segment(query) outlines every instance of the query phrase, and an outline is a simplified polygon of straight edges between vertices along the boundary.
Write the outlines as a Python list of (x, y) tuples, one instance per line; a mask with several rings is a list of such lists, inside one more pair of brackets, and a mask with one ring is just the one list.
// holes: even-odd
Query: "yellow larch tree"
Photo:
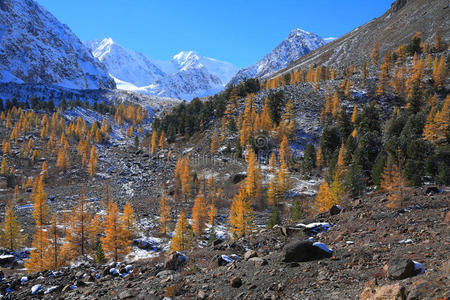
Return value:
[(93, 145), (90, 152), (90, 156), (88, 164), (88, 172), (90, 176), (94, 176), (96, 174), (97, 164), (98, 155), (97, 154), (95, 145), (94, 147)]
[(205, 228), (205, 225), (208, 219), (208, 212), (207, 207), (208, 205), (205, 198), (203, 193), (201, 192), (195, 197), (194, 202), (192, 210), (192, 217), (191, 221), (192, 229), (194, 233), (197, 237), (200, 237), (203, 232)]
[(25, 265), (27, 272), (31, 273), (36, 272), (40, 272), (47, 269), (46, 253), (47, 253), (49, 245), (48, 233), (45, 228), (38, 226), (36, 232), (33, 237), (32, 245), (32, 249), (30, 252), (30, 258), (25, 261)]
[(47, 197), (44, 188), (43, 177), (38, 177), (40, 179), (36, 178), (34, 191), (32, 199), (33, 199), (33, 210), (32, 214), (37, 226), (42, 226), (48, 224), (50, 217), (50, 210), (47, 204), (46, 205)]
[(192, 231), (189, 227), (189, 223), (185, 216), (185, 212), (182, 210), (179, 215), (175, 229), (175, 231), (170, 244), (170, 251), (184, 251), (189, 250), (194, 246), (193, 239), (194, 241)]
[(130, 241), (131, 240), (136, 236), (136, 225), (135, 227), (136, 219), (134, 213), (134, 211), (129, 201), (125, 204), (125, 205), (123, 209), (123, 214), (121, 218), (121, 222), (123, 226), (124, 230), (124, 233)]
[(281, 196), (285, 194), (286, 192), (292, 188), (292, 182), (290, 172), (286, 162), (282, 162), (279, 170), (278, 177), (278, 191), (280, 195)]
[(99, 214), (95, 214), (92, 218), (88, 229), (88, 233), (89, 245), (92, 251), (96, 250), (97, 244), (99, 241), (100, 235), (104, 230), (102, 221)]
[(284, 164), (289, 165), (291, 161), (291, 155), (292, 155), (290, 146), (286, 135), (284, 135), (280, 144), (280, 162), (281, 164), (286, 163)]
[(116, 204), (112, 200), (108, 205), (106, 218), (105, 225), (105, 236), (101, 238), (102, 246), (106, 256), (110, 259), (117, 261), (124, 255), (129, 254), (131, 240), (129, 240), (127, 235), (124, 231), (124, 227), (121, 222), (119, 214), (119, 210)]
[(229, 212), (229, 216), (230, 230), (234, 237), (244, 236), (250, 233), (254, 226), (254, 220), (253, 211), (251, 205), (251, 200), (248, 196), (246, 192), (244, 184), (241, 184), (238, 193), (234, 196)]
[(445, 81), (446, 79), (447, 81), (447, 68), (445, 65), (444, 56), (441, 56), (437, 65), (433, 70), (433, 78), (436, 88), (441, 89), (443, 88)]
[(314, 206), (315, 212), (322, 212), (328, 210), (333, 205), (331, 196), (330, 192), (330, 188), (327, 182), (323, 181), (320, 186), (317, 194), (315, 199)]
[(158, 148), (158, 137), (156, 132), (154, 131), (152, 134), (151, 140), (150, 151), (151, 154), (155, 154)]
[(5, 156), (4, 158), (3, 156), (0, 168), (0, 173), (2, 176), (6, 176), (9, 172), (9, 170)]
[(252, 149), (248, 148), (247, 151), (248, 152), (247, 157), (248, 168), (247, 169), (247, 177), (244, 182), (245, 187), (247, 196), (255, 201), (260, 199), (261, 195), (262, 177), (260, 168), (257, 161), (257, 155)]
[(60, 253), (62, 245), (61, 240), (61, 236), (58, 227), (58, 220), (56, 214), (54, 214), (51, 220), (50, 225), (48, 229), (48, 249), (44, 255), (44, 260), (46, 261), (46, 265), (48, 269), (56, 270), (62, 266), (64, 262), (60, 258)]
[(2, 146), (2, 150), (3, 154), (9, 154), (11, 151), (11, 146), (9, 142), (4, 139), (3, 138)]
[(163, 188), (161, 194), (161, 196), (159, 206), (159, 215), (160, 233), (165, 234), (163, 235), (167, 234), (171, 220), (170, 214), (171, 210), (168, 197), (165, 188)]
[(65, 254), (64, 256), (73, 259), (81, 255), (82, 256), (90, 252), (89, 243), (89, 228), (91, 223), (92, 217), (91, 213), (88, 209), (87, 204), (83, 196), (82, 196), (77, 206), (74, 207), (71, 212), (69, 228), (66, 229), (65, 243), (62, 250)]
[(214, 130), (211, 140), (210, 146), (210, 150), (211, 154), (215, 154), (217, 152), (219, 145), (219, 138), (217, 132)]
[(165, 137), (165, 133), (166, 132), (162, 131), (159, 137), (158, 147), (161, 149), (164, 149), (168, 147), (167, 142)]
[(68, 157), (67, 159), (66, 151), (64, 148), (60, 148), (58, 152), (57, 157), (56, 166), (62, 170), (66, 170), (68, 168), (69, 164)]
[(436, 106), (433, 106), (427, 118), (427, 121), (424, 130), (424, 138), (434, 143), (443, 143), (447, 141), (450, 134), (450, 95), (447, 95), (446, 99), (445, 99), (441, 110), (437, 110)]
[(24, 244), (25, 240), (25, 235), (22, 234), (20, 225), (14, 212), (14, 206), (11, 204), (7, 205), (3, 225), (2, 223), (1, 245), (4, 247), (9, 249), (13, 251), (18, 249)]
[(321, 167), (323, 167), (325, 163), (324, 160), (321, 146), (319, 144), (318, 149), (316, 155), (316, 166), (320, 168)]
[(269, 205), (273, 206), (277, 206), (280, 200), (279, 192), (278, 187), (278, 176), (273, 176), (270, 181), (269, 184), (269, 186), (267, 192), (267, 197)]
[(404, 178), (401, 173), (400, 169), (397, 164), (395, 164), (390, 156), (389, 156), (382, 176), (381, 187), (389, 193), (388, 198), (388, 202), (387, 207), (394, 208), (399, 208), (405, 198), (406, 194), (406, 182)]
[[(215, 201), (214, 198), (211, 198), (211, 201), (209, 205), (208, 216), (208, 223), (212, 226), (214, 225), (214, 221), (217, 215), (217, 209), (215, 205)], [(217, 193), (221, 193), (221, 190), (220, 192)]]
[(378, 64), (379, 54), (379, 45), (377, 42), (373, 48), (371, 55), (371, 61), (373, 65), (377, 65)]
[(269, 160), (269, 170), (272, 174), (276, 174), (276, 159), (275, 154), (276, 153), (272, 152)]

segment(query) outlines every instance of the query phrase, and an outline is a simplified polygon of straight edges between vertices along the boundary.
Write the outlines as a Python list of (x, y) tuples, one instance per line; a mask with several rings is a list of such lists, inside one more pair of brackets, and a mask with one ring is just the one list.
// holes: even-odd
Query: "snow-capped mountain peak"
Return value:
[(0, 2), (0, 82), (33, 83), (56, 85), (70, 88), (83, 89), (115, 88), (114, 80), (107, 74), (104, 66), (97, 60), (93, 56), (69, 28), (61, 23), (48, 11), (33, 0), (9, 0)]
[(291, 30), (287, 38), (255, 64), (243, 68), (236, 74), (230, 82), (232, 84), (236, 84), (245, 79), (257, 77), (265, 77), (270, 75), (275, 72), (284, 68), (295, 61), (302, 56), (326, 44), (323, 38), (313, 33), (305, 31), (301, 29), (296, 28)]
[(195, 97), (211, 95), (223, 89), (226, 83), (236, 74), (237, 70), (232, 64), (203, 56), (194, 51), (183, 51), (175, 55), (169, 61), (163, 61), (153, 60), (144, 55), (133, 50), (124, 48), (116, 43), (110, 38), (106, 38), (102, 40), (87, 41), (85, 43), (91, 50), (94, 56), (104, 63), (108, 71), (114, 78), (119, 89), (133, 90), (154, 95), (190, 100)]

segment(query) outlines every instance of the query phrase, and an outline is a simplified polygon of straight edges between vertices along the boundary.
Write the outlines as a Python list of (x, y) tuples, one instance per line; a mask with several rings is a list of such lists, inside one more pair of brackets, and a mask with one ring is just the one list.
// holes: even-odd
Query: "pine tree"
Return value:
[(124, 228), (124, 232), (127, 236), (128, 239), (131, 240), (135, 237), (136, 233), (136, 228), (135, 226), (136, 220), (133, 209), (131, 206), (130, 202), (127, 202), (124, 207), (123, 212), (123, 214), (121, 218), (121, 224), (122, 222)]
[(101, 242), (98, 240), (96, 244), (95, 260), (97, 262), (95, 263), (102, 264), (106, 262), (106, 260), (105, 256)]
[(44, 189), (43, 179), (41, 176), (38, 180), (37, 177), (35, 183), (35, 188), (33, 198), (33, 210), (32, 214), (37, 226), (42, 226), (48, 224), (50, 216), (50, 211), (48, 205), (46, 204), (47, 196)]
[(202, 192), (200, 192), (196, 197), (194, 200), (194, 204), (192, 210), (192, 218), (191, 222), (193, 231), (196, 236), (199, 237), (203, 232), (205, 228), (205, 225), (208, 219), (208, 213), (207, 208), (206, 210), (207, 204), (205, 198)]
[(162, 190), (159, 207), (159, 213), (160, 219), (159, 217), (160, 228), (160, 232), (165, 235), (168, 232), (171, 219), (170, 214), (171, 210), (168, 197), (166, 192), (164, 188)]
[(214, 131), (211, 139), (210, 150), (211, 154), (215, 154), (217, 151), (219, 144), (219, 139), (216, 131)]
[(129, 252), (131, 242), (128, 238), (127, 234), (124, 232), (124, 228), (120, 220), (119, 214), (119, 210), (116, 204), (112, 200), (108, 205), (105, 226), (105, 237), (101, 237), (102, 246), (105, 253), (108, 258), (114, 261), (118, 261), (121, 257)]
[(6, 208), (5, 216), (2, 228), (2, 235), (1, 233), (2, 238), (1, 242), (2, 246), (7, 248), (13, 251), (21, 247), (25, 241), (25, 236), (21, 232), (21, 228), (19, 223), (15, 215), (13, 205), (9, 204)]
[(291, 211), (291, 216), (290, 218), (292, 222), (297, 222), (303, 218), (304, 212), (303, 214), (303, 209), (301, 205), (299, 200), (295, 200), (293, 207)]
[(98, 154), (97, 156), (96, 147), (94, 146), (92, 146), (90, 154), (90, 157), (88, 165), (88, 172), (90, 176), (94, 176), (96, 174), (97, 164)]
[(171, 240), (170, 247), (170, 251), (183, 251), (190, 250), (193, 246), (193, 235), (189, 225), (188, 221), (185, 217), (185, 213), (182, 209), (178, 218), (174, 234)]
[(269, 217), (267, 226), (269, 227), (267, 228), (272, 228), (276, 225), (280, 224), (281, 223), (281, 219), (278, 207), (275, 206), (272, 210), (271, 216)]
[(323, 181), (320, 186), (317, 195), (315, 199), (314, 207), (316, 212), (322, 212), (328, 210), (333, 205), (330, 193), (330, 189), (328, 183), (325, 181)]
[(30, 258), (25, 261), (25, 267), (27, 268), (27, 272), (31, 273), (34, 272), (41, 272), (47, 268), (46, 255), (49, 246), (48, 235), (47, 231), (42, 227), (38, 227), (33, 237), (32, 248), (33, 248), (30, 252)]

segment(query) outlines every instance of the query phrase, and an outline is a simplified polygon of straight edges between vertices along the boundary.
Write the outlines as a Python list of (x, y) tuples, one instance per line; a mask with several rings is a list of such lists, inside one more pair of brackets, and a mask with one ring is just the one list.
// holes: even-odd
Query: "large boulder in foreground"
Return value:
[(406, 278), (411, 277), (424, 273), (425, 271), (424, 267), (421, 264), (410, 259), (407, 259), (396, 257), (389, 261), (388, 266), (388, 275), (389, 279), (394, 280), (401, 280)]
[(284, 247), (284, 253), (283, 262), (303, 262), (315, 260), (319, 260), (325, 258), (330, 258), (332, 255), (332, 251), (322, 243), (314, 242), (310, 240), (306, 240), (302, 241), (296, 241), (289, 244)]
[(182, 268), (189, 260), (188, 257), (183, 254), (179, 252), (171, 252), (166, 258), (164, 264), (164, 268), (170, 270), (178, 270)]

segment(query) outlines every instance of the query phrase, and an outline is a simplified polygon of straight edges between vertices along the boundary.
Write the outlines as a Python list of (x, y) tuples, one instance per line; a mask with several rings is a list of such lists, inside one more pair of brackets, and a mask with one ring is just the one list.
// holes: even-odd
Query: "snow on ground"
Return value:
[(312, 196), (316, 195), (317, 191), (317, 186), (321, 184), (319, 179), (314, 179), (304, 180), (294, 177), (292, 177), (294, 187), (290, 190), (293, 192), (299, 194), (303, 194), (307, 195)]

